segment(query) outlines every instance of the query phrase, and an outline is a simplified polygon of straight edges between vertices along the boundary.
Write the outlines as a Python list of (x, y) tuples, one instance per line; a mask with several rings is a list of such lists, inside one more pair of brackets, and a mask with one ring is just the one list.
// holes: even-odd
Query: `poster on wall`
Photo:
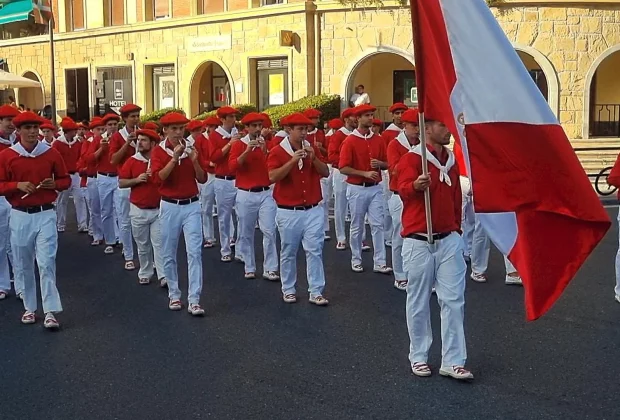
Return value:
[(285, 103), (284, 86), (284, 74), (269, 74), (268, 78), (269, 94), (269, 105), (282, 105)]

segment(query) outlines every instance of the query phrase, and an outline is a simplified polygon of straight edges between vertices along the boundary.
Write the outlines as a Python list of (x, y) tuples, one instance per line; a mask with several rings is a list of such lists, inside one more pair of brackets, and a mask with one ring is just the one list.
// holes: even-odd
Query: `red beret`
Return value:
[(409, 108), (403, 103), (398, 102), (400, 103), (395, 103), (389, 108), (389, 112), (392, 113), (394, 113), (398, 111), (405, 111)]
[(222, 118), (223, 118), (229, 115), (235, 115), (239, 113), (236, 109), (229, 106), (225, 106), (218, 109), (216, 112), (217, 117)]
[(176, 125), (184, 125), (188, 123), (189, 121), (183, 114), (176, 112), (171, 112), (161, 117), (160, 122), (163, 126)]
[(312, 121), (303, 114), (301, 113), (295, 113), (285, 117), (285, 122), (281, 121), (283, 125), (291, 126), (300, 125), (311, 125)]
[(288, 116), (283, 116), (285, 117), (282, 117), (279, 121), (280, 126), (286, 126), (287, 124)]
[(120, 112), (122, 115), (126, 115), (135, 112), (139, 112), (143, 109), (135, 104), (129, 103), (120, 108)]
[(211, 126), (216, 126), (216, 127), (221, 125), (221, 123), (220, 119), (216, 116), (212, 116), (207, 118), (203, 121), (203, 125), (206, 127)]
[(110, 121), (120, 121), (120, 117), (116, 114), (112, 113), (109, 113), (103, 116), (101, 120), (102, 124), (106, 124)]
[(149, 137), (152, 141), (159, 142), (161, 141), (161, 139), (157, 132), (150, 129), (140, 129), (136, 131), (136, 136), (143, 135)]
[(273, 124), (269, 116), (265, 113), (260, 113), (260, 114), (263, 118), (263, 127), (269, 129), (273, 127)]
[(354, 111), (353, 113), (354, 108), (348, 108), (344, 110), (341, 115), (342, 119), (344, 119), (350, 117), (355, 116)]
[(374, 106), (366, 104), (365, 104), (354, 107), (352, 111), (353, 115), (358, 116), (368, 113), (373, 113), (377, 110)]
[(41, 130), (46, 129), (48, 129), (54, 131), (57, 129), (49, 122), (45, 122), (41, 124), (40, 128)]
[(3, 105), (1, 106), (0, 107), (0, 118), (13, 118), (20, 114), (19, 110), (9, 105)]
[(379, 119), (373, 119), (373, 120), (372, 124), (375, 125), (379, 126), (383, 126), (384, 122)]
[(303, 115), (310, 119), (317, 118), (321, 118), (319, 117), (323, 114), (321, 112), (315, 109), (310, 108), (310, 109), (305, 110), (303, 113)]
[(64, 117), (61, 121), (60, 125), (64, 132), (76, 130), (80, 128), (78, 124), (76, 124), (74, 120), (69, 117)]
[(334, 118), (336, 119), (333, 119), (328, 122), (328, 126), (329, 128), (334, 130), (338, 130), (344, 126), (344, 124), (342, 120), (338, 118)]
[(155, 122), (149, 121), (145, 123), (144, 123), (142, 128), (145, 129), (156, 131), (160, 130), (159, 129), (159, 127)]
[(186, 129), (186, 130), (190, 132), (198, 130), (202, 130), (203, 126), (203, 122), (198, 120), (192, 120), (187, 124)]
[(241, 119), (241, 123), (244, 125), (248, 125), (255, 122), (261, 122), (261, 124), (264, 120), (264, 117), (260, 114), (256, 112), (251, 112), (247, 114)]
[(419, 112), (417, 108), (412, 108), (414, 109), (409, 109), (402, 114), (401, 121), (404, 123), (409, 123), (418, 124), (419, 122)]
[(12, 122), (14, 126), (18, 128), (25, 124), (34, 124), (41, 125), (46, 121), (44, 119), (33, 112), (29, 111), (19, 113), (20, 114), (15, 117)]
[(89, 125), (89, 129), (92, 129), (103, 126), (104, 124), (101, 117), (94, 117), (91, 121)]

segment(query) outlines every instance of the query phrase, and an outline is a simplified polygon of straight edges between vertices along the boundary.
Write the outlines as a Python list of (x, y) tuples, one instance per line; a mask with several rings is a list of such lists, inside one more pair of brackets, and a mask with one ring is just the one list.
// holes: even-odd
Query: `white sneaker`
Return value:
[(615, 295), (615, 301), (619, 303), (620, 303), (620, 295)]
[(331, 236), (327, 234), (325, 234), (324, 237), (324, 241), (328, 241), (331, 240)]
[(323, 296), (319, 295), (320, 296), (311, 297), (309, 298), (309, 302), (318, 306), (325, 306), (329, 304), (329, 301), (325, 298)]
[(336, 247), (337, 250), (345, 250), (346, 248), (346, 243), (344, 242), (337, 242)]
[(522, 280), (520, 276), (515, 276), (517, 277), (506, 275), (505, 282), (506, 285), (523, 285)]
[(478, 273), (472, 272), (470, 276), (470, 278), (474, 281), (479, 283), (483, 283), (487, 282), (487, 278), (485, 274), (483, 273)]
[(55, 330), (60, 328), (59, 322), (56, 319), (53, 313), (50, 312), (45, 315), (44, 323), (44, 327), (47, 329)]
[(387, 266), (388, 265), (383, 265), (381, 266), (377, 266), (373, 268), (373, 272), (383, 274), (390, 274), (394, 271), (393, 270), (392, 268)]
[(188, 313), (189, 313), (193, 316), (203, 316), (205, 313), (204, 309), (198, 304), (189, 304), (188, 307)]
[(268, 271), (263, 273), (263, 277), (265, 280), (274, 281), (278, 281), (280, 280), (280, 276), (274, 271)]
[(364, 271), (363, 266), (360, 264), (356, 264), (351, 266), (353, 272), (360, 273)]
[(167, 282), (166, 278), (161, 278), (159, 281), (159, 285), (162, 289), (163, 288), (167, 287)]
[(114, 249), (113, 246), (108, 245), (104, 250), (104, 254), (112, 254), (114, 253)]
[(386, 240), (385, 242), (385, 246), (390, 247), (392, 247), (392, 241), (390, 240)]
[(361, 250), (364, 252), (370, 251), (371, 249), (370, 245), (366, 244), (367, 243), (362, 243)]
[(5, 290), (0, 290), (0, 300), (3, 300), (7, 298), (8, 296), (8, 292), (4, 291)]
[(178, 311), (182, 309), (182, 304), (180, 300), (176, 299), (171, 299), (169, 302), (169, 309), (173, 311)]
[(445, 376), (460, 380), (474, 380), (474, 375), (469, 371), (462, 366), (452, 366), (450, 367), (441, 367), (439, 372), (441, 376)]
[(408, 281), (403, 281), (395, 280), (394, 283), (394, 287), (399, 290), (404, 291), (406, 291)]

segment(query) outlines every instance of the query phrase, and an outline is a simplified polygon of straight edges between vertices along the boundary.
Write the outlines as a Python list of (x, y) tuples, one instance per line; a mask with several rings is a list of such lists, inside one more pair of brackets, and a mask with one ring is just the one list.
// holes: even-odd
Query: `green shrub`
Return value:
[[(232, 107), (236, 109), (239, 113), (238, 119), (240, 119), (247, 114), (251, 112), (257, 112), (256, 106), (252, 104), (241, 104), (237, 105), (232, 105)], [(205, 112), (194, 117), (194, 119), (203, 120), (209, 117), (216, 115), (216, 110), (212, 110), (214, 111)]]
[(269, 108), (264, 111), (271, 119), (274, 125), (278, 125), (281, 118), (296, 112), (302, 112), (309, 108), (313, 108), (322, 112), (322, 115), (320, 119), (320, 126), (322, 127), (323, 123), (331, 119), (340, 117), (341, 96), (337, 95), (324, 95), (308, 96), (286, 104)]
[(185, 116), (185, 112), (182, 109), (170, 107), (171, 108), (165, 108), (145, 114), (141, 116), (141, 122), (144, 123), (150, 121), (154, 122), (158, 122), (164, 115), (170, 112), (177, 112), (181, 113)]

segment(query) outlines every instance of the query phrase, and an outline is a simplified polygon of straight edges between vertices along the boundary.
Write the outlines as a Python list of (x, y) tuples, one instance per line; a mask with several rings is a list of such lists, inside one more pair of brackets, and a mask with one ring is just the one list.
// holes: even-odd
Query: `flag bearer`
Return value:
[(56, 227), (56, 214), (53, 203), (57, 196), (56, 191), (63, 191), (69, 188), (71, 181), (60, 153), (39, 141), (38, 136), (42, 118), (27, 110), (13, 119), (13, 123), (19, 131), (20, 141), (14, 145), (0, 153), (0, 195), (5, 196), (12, 207), (9, 226), (13, 255), (14, 270), (23, 283), (22, 297), (25, 310), (21, 323), (30, 324), (36, 322), (37, 300), (36, 280), (34, 263), (38, 264), (43, 311), (45, 315), (44, 326), (49, 329), (57, 329), (60, 325), (53, 314), (62, 312), (62, 306), (56, 284), (56, 256), (58, 241), (58, 235)]
[[(421, 144), (402, 157), (397, 167), (398, 177), (398, 192), (403, 202), (402, 233), (404, 240), (402, 252), (404, 267), (408, 279), (406, 312), (410, 343), (409, 359), (413, 373), (418, 376), (430, 376), (432, 372), (428, 364), (428, 354), (432, 341), (430, 301), (433, 286), (435, 286), (441, 313), (442, 361), (439, 374), (463, 380), (473, 379), (473, 374), (464, 367), (466, 362), (466, 348), (463, 324), (466, 264), (463, 255), (462, 239), (459, 235), (462, 209), (458, 167), (453, 154), (446, 146), (450, 143), (451, 134), (443, 123), (429, 119), (426, 123), (427, 152), (429, 175), (422, 175)], [(424, 194), (425, 189), (430, 189), (430, 201), (434, 244), (428, 244)]]
[[(117, 173), (127, 160), (136, 153), (136, 136), (135, 132), (138, 128), (140, 117), (141, 108), (134, 104), (127, 104), (120, 108), (120, 114), (125, 124), (123, 128), (119, 130), (111, 136), (109, 147), (110, 162), (117, 167)], [(133, 260), (134, 256), (132, 234), (132, 227), (129, 214), (130, 208), (130, 202), (129, 198), (130, 192), (130, 188), (117, 188), (114, 198), (120, 238), (123, 248), (123, 253), (125, 261), (125, 268), (132, 271), (135, 267)]]
[(245, 278), (252, 279), (256, 277), (256, 269), (254, 239), (255, 227), (258, 220), (263, 237), (263, 249), (264, 257), (262, 278), (277, 282), (280, 278), (278, 274), (278, 257), (276, 245), (276, 206), (270, 186), (269, 173), (267, 167), (267, 147), (265, 139), (260, 135), (264, 118), (260, 114), (252, 112), (245, 115), (241, 121), (244, 125), (248, 134), (232, 146), (229, 156), (229, 168), (236, 173), (236, 185), (237, 189), (236, 204), (239, 226), (238, 239), (236, 247), (237, 256), (241, 257), (245, 265)]
[(230, 234), (231, 230), (232, 214), (235, 203), (237, 190), (235, 186), (235, 173), (229, 167), (228, 163), (229, 153), (234, 143), (239, 141), (240, 137), (235, 126), (237, 110), (231, 107), (222, 107), (217, 110), (217, 115), (221, 122), (221, 126), (217, 127), (209, 137), (209, 159), (216, 165), (215, 170), (215, 183), (214, 187), (217, 206), (219, 230), (221, 247), (221, 261), (226, 262), (232, 261), (231, 245), (235, 243)]
[(130, 216), (133, 236), (136, 241), (140, 266), (138, 277), (139, 284), (148, 285), (156, 270), (161, 287), (165, 287), (167, 283), (165, 278), (161, 253), (161, 236), (159, 214), (159, 208), (161, 199), (157, 179), (151, 176), (150, 160), (152, 151), (160, 142), (160, 137), (156, 132), (146, 129), (135, 131), (137, 142), (137, 152), (124, 163), (119, 173), (119, 188), (130, 188)]
[[(10, 241), (10, 235), (3, 233), (0, 237), (0, 301), (6, 298), (11, 288), (10, 279), (10, 272), (9, 261), (12, 261), (12, 257)], [(13, 107), (8, 105), (4, 105), (0, 107), (0, 152), (11, 147), (15, 138), (15, 129), (13, 123), (13, 119), (19, 115), (19, 111)], [(0, 231), (5, 233), (9, 231), (9, 222), (11, 210), (11, 206), (4, 196), (0, 196)]]
[(206, 175), (199, 162), (198, 153), (194, 147), (188, 147), (183, 137), (185, 126), (189, 121), (180, 113), (171, 112), (162, 117), (160, 122), (166, 131), (166, 138), (151, 153), (151, 166), (152, 176), (158, 178), (160, 183), (159, 190), (161, 197), (159, 218), (162, 228), (162, 253), (164, 268), (164, 275), (167, 279), (169, 292), (169, 309), (174, 311), (182, 309), (181, 294), (178, 281), (177, 252), (181, 231), (184, 236), (188, 265), (188, 311), (191, 315), (198, 316), (204, 315), (204, 309), (199, 305), (203, 279), (201, 254), (202, 246), (201, 213), (197, 181), (204, 184)]
[(347, 188), (347, 197), (351, 211), (350, 242), (352, 255), (351, 266), (354, 272), (363, 272), (361, 256), (365, 216), (367, 215), (370, 223), (374, 252), (374, 272), (385, 274), (390, 274), (393, 270), (386, 265), (385, 239), (383, 227), (385, 209), (383, 191), (380, 184), (382, 178), (381, 171), (387, 168), (387, 155), (384, 141), (381, 137), (371, 132), (372, 122), (376, 108), (366, 104), (357, 107), (353, 110), (358, 122), (358, 126), (342, 143), (339, 162), (340, 173), (346, 176)]
[(394, 287), (405, 292), (407, 285), (407, 276), (404, 270), (402, 255), (403, 237), (401, 236), (402, 226), (402, 216), (403, 204), (398, 192), (398, 174), (396, 169), (398, 164), (402, 157), (408, 153), (411, 149), (419, 143), (419, 120), (417, 108), (405, 111), (402, 115), (402, 121), (404, 125), (404, 130), (398, 134), (394, 141), (390, 142), (387, 148), (387, 156), (390, 176), (389, 181), (389, 187), (392, 194), (389, 200), (388, 204), (393, 223), (392, 246), (392, 261), (395, 279)]
[(327, 165), (318, 158), (316, 151), (305, 139), (311, 121), (299, 112), (285, 118), (289, 135), (270, 151), (268, 159), (269, 177), (271, 182), (276, 184), (274, 190), (274, 197), (278, 207), (276, 219), (281, 241), (281, 276), (283, 299), (286, 303), (296, 303), (297, 253), (300, 243), (306, 254), (308, 283), (309, 287), (309, 302), (321, 306), (328, 305), (328, 301), (323, 295), (325, 280), (322, 252), (324, 243), (323, 218), (323, 210), (320, 204), (322, 197), (320, 186), (320, 179), (329, 175)]
[[(202, 217), (203, 235), (203, 248), (212, 248), (216, 242), (214, 230), (213, 213), (215, 201), (215, 192), (214, 188), (215, 182), (215, 166), (210, 160), (209, 136), (222, 122), (214, 115), (204, 120), (203, 125), (206, 130), (203, 134), (201, 139), (196, 142), (196, 147), (203, 165), (207, 173), (207, 179), (205, 183), (199, 184)], [(230, 230), (231, 232), (231, 237), (234, 237), (234, 227), (231, 222)]]
[(59, 193), (57, 205), (58, 231), (64, 233), (66, 226), (66, 219), (69, 196), (72, 195), (75, 207), (78, 226), (78, 232), (88, 232), (88, 227), (86, 203), (82, 195), (82, 191), (80, 187), (80, 176), (78, 172), (77, 162), (81, 154), (82, 143), (78, 139), (76, 134), (79, 127), (71, 118), (65, 117), (60, 123), (63, 133), (53, 143), (52, 147), (58, 151), (63, 159), (72, 181), (70, 188)]

